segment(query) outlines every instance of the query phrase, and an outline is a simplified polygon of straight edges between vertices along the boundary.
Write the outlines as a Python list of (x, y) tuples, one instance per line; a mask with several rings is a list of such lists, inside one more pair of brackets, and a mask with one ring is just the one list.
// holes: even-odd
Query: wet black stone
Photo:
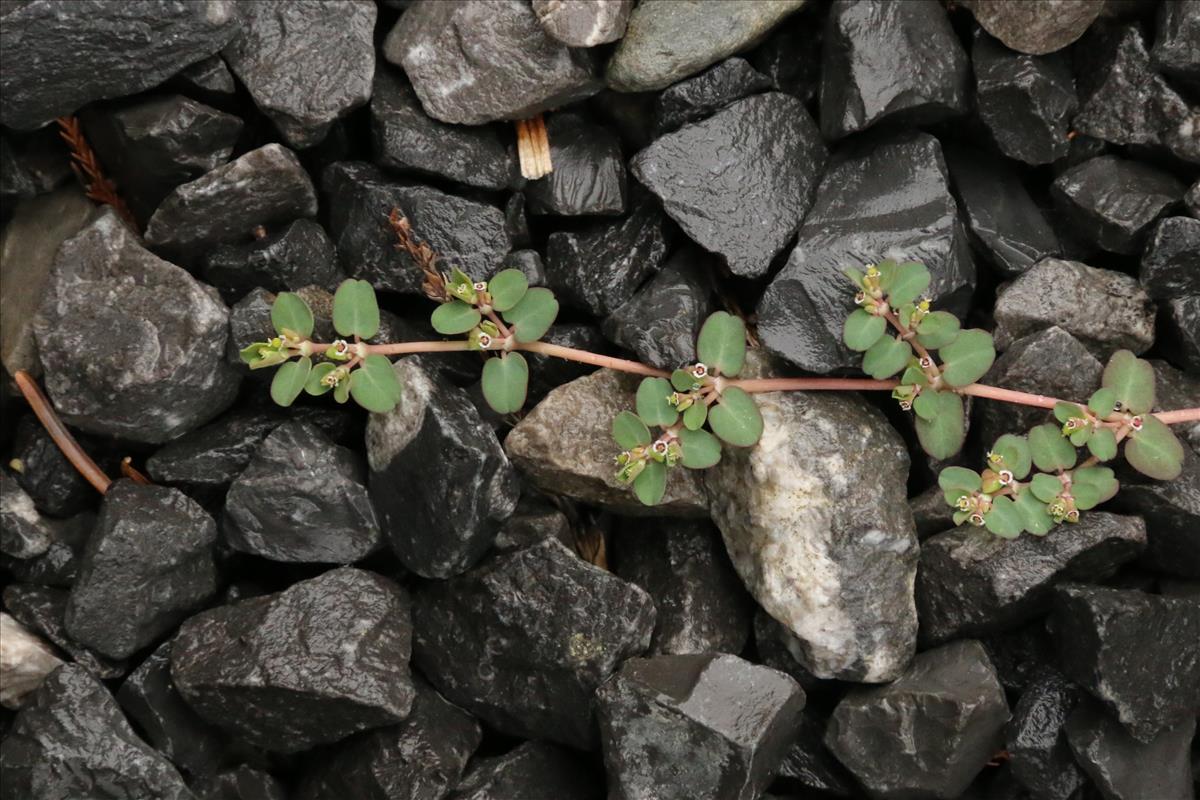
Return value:
[(448, 702), (424, 681), (414, 678), (416, 693), (411, 712), (404, 722), (358, 735), (345, 741), (327, 758), (323, 758), (303, 779), (295, 800), (342, 800), (348, 798), (391, 800), (439, 800), (460, 781), (468, 760), (480, 743), (481, 727), (470, 715)]
[(166, 0), (135, 4), (120, 2), (59, 3), (54, 0), (35, 0), (6, 6), (4, 30), (0, 34), (0, 48), (5, 54), (5, 70), (0, 82), (0, 122), (10, 127), (29, 131), (96, 100), (133, 94), (157, 85), (187, 65), (218, 52), (235, 34), (239, 25), (234, 3), (223, 0), (196, 1)]
[(297, 421), (281, 424), (263, 440), (245, 470), (233, 481), (226, 498), (222, 530), (226, 543), (239, 551), (283, 562), (352, 563), (363, 558), (382, 545), (382, 534), (367, 492), (365, 467), (356, 453), (333, 443), (318, 427), (310, 423)]
[(848, 350), (842, 342), (843, 321), (853, 308), (853, 288), (842, 272), (846, 267), (861, 267), (887, 258), (919, 260), (934, 276), (928, 291), (935, 307), (964, 312), (975, 285), (975, 269), (965, 231), (958, 218), (956, 201), (950, 192), (948, 171), (937, 139), (921, 133), (881, 142), (869, 150), (857, 151), (827, 171), (788, 262), (767, 289), (758, 307), (760, 337), (768, 349), (809, 371), (824, 373), (843, 368), (861, 369), (861, 355)]
[(6, 473), (0, 473), (0, 554), (16, 559), (25, 560), (42, 555), (48, 551), (53, 541), (53, 535), (47, 520), (42, 518), (28, 494)]
[(576, 546), (576, 536), (570, 521), (564, 512), (550, 505), (544, 505), (527, 495), (521, 499), (516, 512), (503, 526), (494, 543), (494, 551), (499, 552), (509, 552), (530, 547), (547, 538), (555, 538), (570, 550), (574, 550)]
[(1184, 196), (1184, 204), (1189, 213), (1195, 218), (1200, 218), (1200, 180), (1196, 180)]
[(288, 795), (283, 784), (268, 773), (241, 764), (234, 769), (209, 776), (195, 782), (192, 786), (198, 800), (287, 800)]
[(219, 55), (214, 55), (189, 65), (175, 75), (171, 82), (187, 94), (212, 101), (221, 102), (233, 96), (237, 89), (234, 79), (225, 62)]
[(20, 199), (33, 197), (39, 192), (34, 177), (28, 173), (21, 161), (15, 149), (6, 137), (0, 137), (0, 198), (4, 199), (6, 206)]
[(1106, 800), (1139, 800), (1152, 797), (1156, 800), (1188, 800), (1195, 795), (1189, 746), (1196, 729), (1195, 717), (1179, 722), (1149, 741), (1139, 741), (1094, 703), (1081, 703), (1065, 724), (1068, 741), (1077, 761)]
[(1139, 251), (1151, 225), (1182, 198), (1186, 186), (1171, 174), (1149, 165), (1114, 156), (1100, 156), (1073, 167), (1061, 175), (1050, 187), (1055, 204), (1073, 225), (1075, 233), (1095, 247), (1115, 253), (1132, 254)]
[[(950, 800), (957, 798), (1003, 744), (1003, 727), (1009, 718), (1008, 706), (995, 670), (980, 643), (967, 639), (918, 654), (903, 676), (889, 685), (854, 689), (839, 703), (830, 720), (826, 735), (826, 745), (875, 798), (929, 797)], [(914, 748), (881, 747), (879, 742), (916, 741), (922, 744)]]
[(1086, 782), (1086, 778), (1076, 765), (1063, 730), (1064, 725), (1079, 699), (1079, 692), (1055, 670), (1045, 669), (1038, 672), (1013, 709), (1013, 716), (1007, 727), (1005, 748), (1010, 756), (1008, 764), (1014, 778), (1034, 796), (1046, 800), (1068, 800)]
[(247, 89), (260, 110), (272, 120), (290, 146), (303, 149), (322, 142), (334, 121), (370, 100), (375, 60), (373, 36), (377, 12), (374, 4), (357, 0), (336, 0), (319, 3), (251, 3), (238, 5), (241, 21), (238, 34), (222, 52), (225, 62)]
[(1067, 135), (1078, 104), (1070, 64), (1064, 52), (1038, 56), (1008, 50), (988, 34), (978, 31), (971, 51), (976, 84), (976, 101), (980, 116), (998, 147), (1006, 156), (1028, 164), (1047, 164), (1067, 156), (1071, 145)]
[(655, 628), (650, 647), (650, 654), (741, 653), (751, 628), (753, 604), (733, 569), (720, 536), (709, 523), (689, 520), (647, 519), (627, 522), (611, 542), (616, 554), (615, 574), (642, 588), (651, 596), (657, 610)]
[(933, 535), (944, 532), (954, 527), (953, 516), (956, 509), (945, 502), (943, 489), (934, 484), (918, 495), (909, 499), (909, 504), (913, 514), (919, 540), (923, 541)]
[(734, 57), (721, 62), (698, 75), (670, 86), (658, 95), (654, 110), (654, 132), (656, 136), (673, 131), (684, 125), (702, 120), (739, 99), (772, 88), (772, 79), (756, 71), (744, 58)]
[[(553, 388), (595, 371), (595, 367), (581, 363), (540, 354), (526, 354), (530, 372), (530, 385), (526, 408), (530, 408)], [(610, 349), (608, 343), (594, 325), (579, 323), (554, 324), (541, 341), (603, 354)]]
[(710, 653), (629, 659), (596, 694), (603, 752), (609, 781), (610, 799), (725, 797), (746, 800), (757, 798), (772, 780), (787, 751), (806, 696), (799, 686), (783, 673), (742, 660), (736, 656)]
[(793, 95), (806, 104), (818, 95), (820, 83), (821, 40), (823, 35), (823, 26), (819, 24), (808, 14), (800, 14), (786, 21), (768, 37), (766, 41), (746, 56), (757, 71), (767, 77), (775, 89)]
[[(1151, 480), (1128, 468), (1120, 471), (1121, 489), (1112, 505), (1143, 516), (1147, 524), (1148, 547), (1140, 563), (1156, 571), (1185, 578), (1200, 578), (1200, 550), (1196, 549), (1195, 533), (1200, 527), (1200, 456), (1185, 445), (1182, 474), (1172, 481)], [(1187, 402), (1171, 408), (1185, 408), (1195, 406), (1196, 395), (1192, 395)], [(1178, 426), (1173, 426), (1177, 435), (1181, 433)]]
[(34, 327), (49, 394), (64, 421), (83, 430), (143, 443), (163, 443), (211, 419), (233, 401), (240, 377), (222, 362), (227, 335), (228, 311), (214, 289), (196, 281), (184, 270), (149, 253), (114, 212), (107, 208), (89, 225), (62, 245)]
[(701, 326), (713, 308), (711, 302), (712, 286), (706, 254), (698, 248), (687, 247), (672, 256), (661, 271), (650, 279), (636, 294), (605, 319), (602, 328), (607, 338), (635, 354), (641, 361), (663, 369), (672, 369), (695, 360), (695, 342)]
[(602, 87), (594, 75), (593, 58), (587, 50), (569, 48), (546, 34), (529, 4), (520, 0), (469, 0), (459, 3), (431, 3), (418, 5), (403, 14), (383, 44), (383, 56), (391, 63), (403, 66), (427, 114), (446, 123), (476, 125), (496, 120), (526, 119), (540, 112), (586, 98)]
[(1051, 667), (1058, 669), (1054, 643), (1045, 629), (1044, 620), (1040, 619), (1018, 629), (985, 637), (980, 640), (998, 673), (1001, 683), (1007, 691), (1021, 693), (1035, 680), (1040, 669)]
[(269, 227), (303, 217), (316, 216), (317, 200), (311, 179), (291, 150), (273, 143), (248, 152), (231, 162), (212, 170), (196, 180), (177, 187), (165, 198), (146, 225), (145, 238), (148, 246), (166, 253), (185, 264), (199, 264), (208, 248), (226, 242), (246, 241), (258, 225)]
[(94, 530), (81, 557), (78, 577), (73, 586), (65, 617), (65, 628), (72, 639), (112, 658), (124, 658), (149, 645), (214, 596), (219, 586), (213, 549), (217, 536), (216, 523), (199, 505), (173, 487), (143, 486), (123, 479), (113, 484), (107, 492)]
[(461, 577), (421, 585), (416, 592), (414, 611), (415, 633), (414, 662), (447, 698), (504, 733), (559, 742), (578, 748), (594, 748), (597, 743), (591, 695), (625, 658), (644, 652), (649, 645), (656, 615), (650, 597), (641, 589), (577, 558), (555, 539), (548, 538), (528, 548), (497, 555)]
[(1164, 339), (1173, 343), (1172, 347), (1165, 352), (1166, 356), (1180, 368), (1194, 372), (1200, 372), (1200, 294), (1170, 300), (1165, 303), (1163, 324), (1165, 330)]
[(1166, 300), (1183, 295), (1200, 295), (1200, 220), (1187, 217), (1180, 216), (1161, 219), (1151, 232), (1142, 256), (1139, 280), (1153, 298)]
[(445, 193), (434, 188), (387, 177), (375, 166), (361, 162), (338, 162), (329, 166), (323, 174), (322, 189), (330, 210), (329, 230), (337, 248), (339, 260), (348, 275), (370, 281), (377, 289), (419, 294), (422, 272), (408, 253), (397, 250), (395, 235), (387, 221), (387, 216), (394, 207), (408, 218), (419, 237), (436, 251), (443, 264), (453, 264), (477, 279), (492, 273), (511, 247), (503, 213), (496, 207)]
[(1170, 598), (1133, 591), (1077, 585), (1056, 588), (1054, 606), (1048, 625), (1054, 637), (1063, 671), (1066, 676), (1103, 702), (1138, 740), (1147, 742), (1200, 707), (1200, 661), (1194, 644), (1200, 640), (1200, 598)]
[(110, 659), (78, 643), (68, 635), (63, 624), (69, 597), (68, 591), (46, 586), (22, 584), (12, 584), (5, 588), (3, 595), (5, 609), (25, 627), (43, 637), (68, 655), (70, 659), (99, 679), (106, 680), (119, 678), (128, 671), (129, 663), (122, 659)]
[(535, 250), (527, 249), (514, 251), (506, 255), (500, 266), (500, 271), (506, 269), (517, 269), (525, 275), (530, 286), (544, 286), (547, 280), (544, 264), (540, 254)]
[(620, 39), (624, 33), (633, 5), (633, 0), (615, 0), (611, 2), (593, 2), (573, 0), (532, 0), (532, 7), (542, 27), (551, 37), (571, 47), (591, 47)]
[(389, 413), (372, 415), (367, 428), (367, 455), (370, 468), (369, 489), (381, 527), (403, 565), (423, 577), (444, 578), (461, 573), (481, 559), (504, 521), (515, 509), (519, 493), (518, 478), (494, 434), (461, 389), (454, 388), (406, 358), (394, 366), (403, 388), (401, 402)]
[(335, 247), (322, 226), (310, 219), (298, 219), (270, 232), (261, 240), (220, 244), (208, 251), (204, 258), (203, 277), (234, 299), (257, 287), (261, 287), (273, 292), (298, 289), (313, 285), (334, 291), (344, 276), (337, 262)]
[(1170, 2), (1159, 5), (1154, 43), (1150, 53), (1153, 65), (1158, 70), (1186, 85), (1200, 88), (1200, 10), (1195, 3), (1179, 2)]
[(464, 185), (500, 191), (516, 180), (516, 163), (499, 125), (463, 126), (444, 123), (427, 116), (410, 84), (398, 70), (381, 63), (377, 65), (370, 107), (373, 151), (376, 162), (389, 169), (446, 178)]
[[(12, 476), (30, 496), (39, 510), (53, 517), (69, 517), (89, 507), (96, 498), (95, 490), (69, 462), (40, 423), (31, 413), (17, 422), (11, 457), (22, 465)], [(85, 436), (80, 441), (83, 448), (96, 460), (99, 455)]]
[(517, 247), (527, 247), (531, 242), (531, 238), (526, 211), (524, 195), (519, 192), (514, 192), (507, 200), (504, 207), (505, 219), (505, 230), (509, 235), (513, 245)]
[(589, 800), (599, 800), (604, 793), (600, 776), (596, 775), (590, 764), (571, 751), (556, 745), (536, 741), (524, 743), (503, 755), (474, 760), (464, 779), (446, 800)]
[(644, 280), (657, 271), (667, 250), (668, 230), (664, 215), (653, 198), (644, 195), (633, 203), (629, 215), (618, 221), (598, 223), (580, 232), (555, 232), (548, 237), (545, 253), (545, 264), (548, 284), (561, 302), (597, 316), (606, 316), (631, 298)]
[(694, 242), (724, 258), (735, 276), (758, 277), (766, 273), (771, 261), (794, 235), (810, 205), (827, 153), (816, 127), (804, 106), (792, 96), (774, 92), (742, 99), (709, 118), (660, 137), (630, 160), (630, 168), (637, 179), (661, 199), (665, 210)]
[(409, 715), (415, 692), (408, 668), (411, 640), (410, 602), (406, 592), (388, 578), (346, 566), (294, 584), (281, 593), (252, 598), (198, 614), (183, 624), (171, 650), (171, 676), (183, 697), (202, 718), (270, 751), (293, 753), (340, 740), (359, 731), (399, 723)]
[(103, 685), (79, 666), (65, 665), (52, 672), (15, 719), (11, 730), (0, 744), (0, 793), (9, 798), (154, 798), (158, 800), (190, 800), (194, 797), (173, 765), (138, 738)]
[(51, 543), (45, 553), (29, 559), (14, 559), (7, 556), (0, 556), (0, 564), (19, 581), (40, 585), (68, 587), (73, 583), (77, 575), (79, 557), (95, 522), (95, 515), (90, 512), (82, 512), (75, 517), (64, 520), (47, 520)]
[(544, 177), (528, 183), (524, 190), (528, 212), (537, 215), (577, 216), (582, 215), (620, 215), (626, 210), (627, 178), (619, 141), (612, 132), (576, 114), (561, 113), (551, 116), (546, 125), (553, 171)]
[(802, 654), (804, 644), (788, 629), (759, 606), (755, 608), (753, 622), (754, 644), (762, 664), (791, 675), (809, 694), (826, 690), (832, 685), (832, 681), (819, 679), (800, 663), (798, 656)]
[(836, 140), (885, 121), (908, 125), (921, 125), (965, 114), (969, 108), (970, 63), (950, 24), (944, 8), (932, 0), (911, 0), (901, 3), (871, 2), (854, 3), (847, 0), (836, 0), (829, 13), (824, 36), (820, 98), (821, 131), (827, 140)]

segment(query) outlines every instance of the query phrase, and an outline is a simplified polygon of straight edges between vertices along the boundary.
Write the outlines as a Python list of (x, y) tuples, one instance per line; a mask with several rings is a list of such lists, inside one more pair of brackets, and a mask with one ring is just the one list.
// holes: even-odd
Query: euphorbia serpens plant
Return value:
[(416, 238), (407, 220), (394, 210), (388, 218), (400, 248), (410, 254), (424, 273), (423, 292), (438, 304), (430, 318), (435, 331), (454, 340), (369, 344), (381, 325), (374, 287), (362, 280), (345, 280), (334, 294), (333, 325), (340, 338), (332, 342), (313, 342), (313, 313), (298, 294), (278, 293), (270, 314), (277, 337), (246, 347), (241, 356), (253, 368), (279, 366), (271, 386), (272, 399), (290, 406), (301, 393), (327, 394), (342, 403), (352, 399), (372, 413), (388, 413), (401, 401), (401, 388), (389, 355), (474, 350), (484, 354), (481, 383), (486, 402), (500, 414), (517, 414), (526, 401), (529, 367), (521, 352), (535, 352), (644, 376), (631, 409), (618, 413), (611, 432), (621, 450), (616, 456), (616, 479), (630, 485), (641, 502), (651, 506), (663, 500), (671, 467), (703, 469), (719, 463), (723, 447), (753, 447), (762, 437), (764, 422), (752, 395), (768, 391), (887, 390), (912, 414), (921, 447), (941, 460), (959, 452), (965, 437), (963, 396), (1051, 408), (1061, 425), (1038, 425), (1026, 436), (1004, 435), (990, 448), (983, 472), (948, 466), (938, 479), (958, 523), (975, 524), (1008, 539), (1027, 532), (1040, 536), (1114, 496), (1119, 487), (1111, 469), (1101, 464), (1116, 458), (1122, 445), (1129, 465), (1153, 478), (1171, 480), (1182, 471), (1183, 447), (1169, 430), (1169, 424), (1200, 420), (1200, 408), (1151, 413), (1155, 398), (1153, 367), (1126, 350), (1115, 354), (1104, 371), (1102, 388), (1081, 403), (977, 384), (996, 358), (992, 336), (984, 330), (964, 329), (951, 313), (932, 310), (925, 294), (932, 276), (922, 264), (886, 261), (846, 273), (856, 288), (855, 308), (844, 324), (846, 346), (863, 354), (863, 368), (872, 378), (740, 378), (748, 348), (744, 321), (720, 310), (702, 325), (696, 344), (696, 361), (669, 372), (644, 364), (540, 341), (557, 317), (558, 303), (550, 289), (529, 286), (523, 273), (509, 269), (481, 281), (455, 267), (443, 272), (431, 247)]

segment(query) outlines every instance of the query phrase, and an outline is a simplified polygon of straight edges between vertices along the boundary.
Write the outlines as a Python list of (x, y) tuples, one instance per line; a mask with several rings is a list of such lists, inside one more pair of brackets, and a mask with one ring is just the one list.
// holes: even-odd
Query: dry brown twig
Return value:
[(81, 447), (59, 418), (38, 385), (26, 371), (18, 370), (13, 377), (19, 389), (35, 414), (55, 443), (72, 464), (94, 488), (102, 494), (106, 493), (112, 481)]
[(424, 275), (421, 289), (430, 299), (440, 303), (448, 302), (451, 298), (445, 288), (446, 278), (437, 268), (437, 254), (427, 243), (418, 240), (407, 218), (401, 214), (398, 208), (393, 208), (387, 218), (397, 239), (396, 249), (406, 252), (412, 257)]
[(110, 205), (140, 236), (141, 230), (132, 212), (120, 196), (114, 182), (105, 176), (95, 153), (91, 148), (87, 141), (78, 118), (73, 116), (64, 116), (56, 119), (60, 129), (60, 135), (70, 149), (71, 165), (88, 198), (98, 203)]

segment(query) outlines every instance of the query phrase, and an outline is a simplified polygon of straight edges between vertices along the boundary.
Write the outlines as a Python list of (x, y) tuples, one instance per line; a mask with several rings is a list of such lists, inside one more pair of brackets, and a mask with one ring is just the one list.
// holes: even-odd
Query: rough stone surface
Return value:
[[(829, 722), (825, 741), (836, 757), (851, 770), (874, 798), (926, 797), (947, 800), (957, 798), (1003, 744), (1003, 727), (1010, 717), (1002, 687), (982, 645), (968, 639), (918, 654), (908, 670), (896, 681), (886, 686), (854, 689), (839, 703)], [(912, 741), (912, 747), (879, 747), (880, 742)]]
[(1096, 786), (1105, 800), (1137, 800), (1150, 797), (1163, 800), (1188, 800), (1194, 796), (1192, 766), (1189, 760), (1189, 746), (1196, 729), (1195, 717), (1179, 722), (1149, 741), (1138, 741), (1120, 724), (1107, 715), (1094, 702), (1079, 705), (1066, 722), (1066, 734), (1076, 760)]
[(421, 3), (404, 13), (383, 44), (383, 54), (389, 62), (403, 66), (427, 114), (446, 123), (477, 125), (496, 120), (519, 120), (588, 97), (600, 89), (590, 54), (585, 50), (569, 48), (546, 33), (529, 3), (522, 0), (466, 0), (454, 3)]
[(65, 665), (52, 672), (15, 719), (11, 730), (0, 744), (0, 793), (12, 798), (154, 798), (158, 800), (195, 800), (180, 774), (170, 762), (139, 739), (104, 686), (79, 666)]
[(53, 0), (36, 0), (5, 9), (5, 26), (0, 38), (0, 48), (5, 54), (5, 70), (0, 82), (0, 122), (10, 127), (29, 131), (98, 99), (135, 94), (160, 83), (184, 67), (217, 52), (236, 34), (238, 21), (234, 3), (227, 0), (159, 0), (134, 5), (120, 0), (91, 0), (64, 4)]
[(740, 100), (708, 119), (660, 137), (630, 161), (632, 174), (662, 201), (665, 210), (693, 241), (722, 257), (736, 276), (758, 277), (766, 273), (772, 259), (794, 235), (812, 201), (812, 193), (828, 154), (815, 125), (800, 101), (781, 93), (769, 93)]
[(26, 697), (38, 689), (49, 675), (63, 663), (53, 649), (8, 614), (0, 612), (0, 705), (10, 709), (19, 708)]
[(885, 141), (868, 150), (856, 150), (825, 173), (791, 256), (758, 302), (759, 335), (767, 348), (806, 370), (821, 373), (852, 368), (858, 375), (862, 356), (847, 349), (842, 342), (843, 321), (853, 308), (853, 290), (842, 271), (849, 266), (861, 268), (887, 258), (921, 261), (934, 277), (927, 293), (937, 308), (964, 311), (976, 281), (966, 234), (950, 191), (948, 171), (937, 139), (922, 133)]
[(1087, 780), (1074, 761), (1063, 728), (1079, 699), (1079, 692), (1055, 670), (1046, 669), (1039, 672), (1022, 694), (1013, 710), (1013, 716), (1007, 727), (1005, 747), (1010, 755), (1009, 766), (1014, 778), (1034, 796), (1046, 800), (1068, 800)]
[(236, 85), (234, 79), (225, 62), (219, 54), (208, 57), (189, 65), (175, 75), (172, 81), (186, 92), (200, 97), (219, 101), (233, 96), (236, 92)]
[(934, 0), (907, 0), (901, 3), (870, 1), (859, 3), (837, 0), (828, 14), (823, 48), (820, 105), (821, 131), (827, 140), (836, 140), (888, 120), (912, 124), (925, 124), (964, 114), (969, 110), (970, 62), (950, 24), (944, 8)]
[(171, 649), (171, 677), (186, 701), (201, 717), (269, 750), (291, 754), (368, 729), (399, 723), (409, 715), (415, 691), (408, 669), (412, 632), (408, 594), (391, 580), (356, 568), (344, 567), (292, 585), (281, 593), (251, 598), (198, 614), (184, 623)]
[(589, 764), (570, 751), (555, 745), (534, 741), (524, 743), (504, 755), (477, 759), (448, 800), (519, 800), (599, 800), (603, 794), (602, 783)]
[(528, 548), (494, 556), (472, 571), (447, 581), (423, 584), (414, 597), (414, 661), (445, 696), (502, 732), (528, 738), (535, 737), (589, 750), (597, 744), (591, 696), (625, 658), (645, 652), (650, 642), (656, 610), (645, 591), (577, 558), (555, 539), (547, 538)]
[[(1168, 482), (1149, 479), (1130, 469), (1124, 469), (1119, 476), (1122, 485), (1113, 505), (1144, 517), (1147, 525), (1148, 547), (1140, 563), (1156, 571), (1187, 578), (1200, 579), (1200, 550), (1196, 549), (1195, 532), (1200, 524), (1200, 454), (1184, 446), (1183, 470), (1180, 476)], [(1200, 392), (1177, 404), (1171, 403), (1171, 408), (1194, 407)], [(1180, 426), (1172, 426), (1177, 435), (1181, 433)]]
[(1064, 674), (1103, 702), (1138, 740), (1148, 743), (1163, 730), (1194, 713), (1200, 705), (1200, 654), (1195, 645), (1200, 639), (1200, 597), (1170, 597), (1150, 595), (1138, 591), (1076, 585), (1055, 589), (1055, 602), (1049, 625), (1054, 636)]
[[(54, 517), (71, 517), (91, 507), (95, 498), (95, 490), (69, 462), (34, 415), (30, 414), (18, 420), (12, 446), (12, 457), (20, 461), (22, 469), (14, 475), (10, 474), (31, 497), (39, 511)], [(91, 437), (83, 436), (77, 438), (86, 451), (101, 463), (106, 459), (97, 449)]]
[(1139, 354), (1153, 345), (1155, 306), (1133, 277), (1118, 272), (1091, 267), (1080, 262), (1049, 258), (1041, 261), (1002, 291), (997, 299), (994, 311), (996, 326), (994, 333), (998, 349), (1007, 349), (1015, 340), (1056, 325), (1082, 341), (1094, 354), (1105, 360), (1118, 349), (1129, 349)]
[(1200, 294), (1171, 299), (1165, 304), (1164, 325), (1166, 339), (1172, 342), (1174, 346), (1165, 354), (1180, 368), (1200, 373)]
[(192, 787), (199, 800), (287, 800), (288, 795), (283, 784), (267, 773), (243, 764), (233, 769), (207, 776), (195, 782)]
[(705, 472), (713, 519), (720, 529), (737, 572), (759, 604), (797, 636), (793, 655), (816, 676), (874, 683), (896, 679), (913, 655), (918, 626), (913, 594), (918, 552), (913, 520), (904, 495), (909, 460), (897, 434), (878, 413), (858, 399), (827, 394), (769, 393), (755, 396), (766, 426), (762, 440), (751, 449), (726, 449), (719, 464)]
[(964, 0), (962, 4), (971, 10), (981, 26), (1011, 49), (1028, 54), (1041, 55), (1059, 50), (1079, 39), (1103, 9), (1103, 4), (1085, 0)]
[(194, 280), (187, 272), (147, 252), (112, 210), (106, 210), (60, 248), (34, 327), (48, 391), (58, 413), (70, 424), (87, 431), (139, 442), (159, 443), (172, 439), (212, 418), (232, 402), (238, 383), (238, 375), (223, 364), (228, 311), (213, 289)]
[(550, 154), (554, 169), (549, 175), (529, 183), (525, 189), (527, 210), (533, 214), (569, 216), (588, 215), (619, 215), (626, 209), (626, 172), (619, 142), (616, 135), (572, 112), (552, 115), (546, 126), (550, 144)]
[(602, 369), (554, 389), (515, 426), (505, 440), (505, 449), (512, 462), (535, 486), (622, 514), (702, 517), (708, 514), (708, 499), (696, 472), (678, 469), (670, 478), (662, 503), (652, 507), (643, 506), (629, 487), (616, 481), (611, 440), (611, 420), (620, 411), (634, 407), (637, 377)]
[(1141, 259), (1139, 278), (1142, 285), (1154, 299), (1169, 299), (1182, 295), (1200, 295), (1200, 219), (1179, 216), (1161, 219), (1151, 232)]
[(624, 35), (634, 0), (533, 0), (532, 6), (540, 24), (549, 36), (571, 47), (590, 47), (618, 40)]
[(274, 122), (290, 146), (303, 149), (323, 141), (332, 123), (369, 100), (375, 66), (374, 33), (377, 11), (374, 3), (361, 0), (291, 0), (285, 3), (251, 3), (238, 5), (241, 21), (239, 33), (221, 53), (232, 71), (247, 89), (260, 110)]
[(54, 538), (50, 527), (37, 511), (33, 501), (20, 485), (7, 474), (0, 473), (0, 553), (15, 559), (23, 560), (40, 556), (50, 549)]
[[(791, 789), (815, 790), (833, 797), (852, 797), (860, 791), (855, 780), (828, 750), (823, 741), (828, 717), (809, 705), (801, 715), (794, 736), (793, 743), (780, 767), (779, 782)], [(827, 795), (817, 794), (821, 798)]]
[(1099, 581), (1112, 575), (1121, 565), (1136, 558), (1146, 545), (1146, 525), (1141, 519), (1093, 511), (1081, 516), (1079, 524), (1058, 526), (1043, 538), (1030, 535), (1007, 541), (975, 526), (962, 526), (923, 541), (915, 592), (923, 640), (936, 643), (952, 639), (986, 634), (1013, 627), (1048, 610), (1054, 584), (1083, 579)]
[(344, 276), (336, 261), (336, 250), (330, 237), (318, 223), (308, 219), (300, 219), (267, 233), (265, 239), (217, 245), (204, 256), (203, 274), (206, 280), (231, 295), (241, 296), (258, 286), (273, 292), (298, 289), (313, 285), (334, 291)]
[(743, 58), (733, 57), (719, 63), (698, 75), (670, 86), (658, 95), (654, 109), (654, 131), (659, 135), (675, 130), (684, 125), (702, 120), (737, 100), (772, 87), (771, 79), (758, 72)]
[(78, 578), (72, 588), (64, 622), (66, 631), (74, 640), (112, 658), (124, 658), (149, 645), (214, 596), (219, 586), (213, 550), (217, 537), (216, 523), (199, 505), (175, 488), (139, 485), (124, 479), (111, 485), (81, 559)]
[(644, 0), (632, 12), (625, 35), (607, 65), (606, 76), (609, 86), (622, 92), (645, 92), (664, 88), (750, 46), (763, 38), (783, 19), (805, 5), (805, 0)]
[(498, 530), (515, 509), (519, 493), (518, 478), (499, 443), (462, 390), (447, 385), (408, 358), (394, 365), (403, 390), (399, 404), (387, 414), (373, 414), (368, 422), (367, 445), (370, 496), (384, 532), (403, 565), (423, 577), (444, 578), (461, 573), (478, 561), (493, 541)]
[(1163, 3), (1159, 8), (1153, 48), (1150, 53), (1153, 65), (1158, 70), (1186, 85), (1200, 88), (1200, 10), (1194, 2)]
[(805, 698), (799, 686), (786, 675), (730, 655), (698, 654), (629, 659), (597, 693), (598, 714), (610, 793), (612, 800), (667, 800), (671, 798), (720, 797), (735, 800), (755, 800), (770, 782), (786, 753)]
[(35, 634), (40, 636), (66, 654), (73, 662), (101, 680), (118, 679), (128, 671), (129, 663), (124, 660), (109, 659), (77, 642), (66, 633), (64, 619), (69, 600), (69, 593), (61, 589), (24, 583), (6, 586), (3, 595), (5, 609), (21, 624)]
[(366, 488), (366, 471), (357, 453), (336, 445), (314, 424), (296, 421), (279, 426), (260, 444), (248, 466), (231, 485), (227, 496), (222, 529), (226, 543), (235, 549), (277, 561), (331, 563), (351, 563), (362, 559), (382, 544), (382, 534)]

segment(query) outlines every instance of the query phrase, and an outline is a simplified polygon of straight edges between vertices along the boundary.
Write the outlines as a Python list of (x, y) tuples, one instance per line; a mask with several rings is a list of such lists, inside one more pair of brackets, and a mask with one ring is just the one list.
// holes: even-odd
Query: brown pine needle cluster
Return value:
[(393, 208), (390, 213), (388, 219), (397, 239), (396, 249), (406, 252), (412, 257), (424, 274), (421, 290), (431, 299), (440, 303), (448, 302), (451, 298), (445, 287), (447, 278), (437, 269), (437, 254), (427, 243), (418, 240), (407, 218), (401, 214), (398, 208)]
[(98, 203), (110, 205), (132, 228), (140, 234), (141, 230), (134, 216), (117, 191), (115, 183), (104, 175), (95, 153), (87, 142), (78, 118), (71, 116), (64, 116), (56, 119), (60, 129), (60, 135), (70, 150), (72, 168), (84, 189), (87, 197)]

